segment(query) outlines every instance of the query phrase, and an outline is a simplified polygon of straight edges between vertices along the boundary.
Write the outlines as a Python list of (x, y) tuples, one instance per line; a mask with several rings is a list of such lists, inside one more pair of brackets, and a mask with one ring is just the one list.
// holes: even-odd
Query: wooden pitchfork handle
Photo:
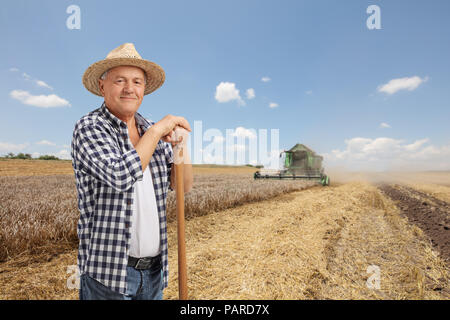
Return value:
[[(179, 300), (187, 300), (187, 276), (186, 257), (185, 234), (185, 225), (184, 202), (184, 171), (183, 173), (184, 160), (179, 163), (175, 163), (176, 192), (177, 225), (178, 251), (178, 271), (179, 293)], [(178, 153), (177, 155), (179, 159), (183, 159), (183, 143), (176, 146), (174, 151)], [(177, 130), (175, 130), (175, 139), (178, 140)]]

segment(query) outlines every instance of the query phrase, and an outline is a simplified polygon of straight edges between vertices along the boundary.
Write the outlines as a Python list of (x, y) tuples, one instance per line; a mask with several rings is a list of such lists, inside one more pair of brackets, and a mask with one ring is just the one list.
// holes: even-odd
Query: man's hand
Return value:
[(142, 170), (144, 171), (148, 165), (158, 142), (161, 139), (166, 142), (170, 142), (174, 146), (182, 141), (175, 141), (175, 139), (173, 131), (178, 127), (183, 128), (190, 132), (191, 129), (189, 124), (185, 118), (171, 115), (167, 115), (162, 119), (149, 128), (146, 132), (141, 138), (135, 147), (136, 150), (140, 157), (142, 166)]
[(168, 138), (172, 146), (174, 157), (174, 164), (191, 164), (189, 153), (187, 149), (187, 144), (189, 137), (189, 132), (181, 127), (176, 127), (172, 134)]
[(189, 132), (181, 127), (177, 127), (170, 135), (166, 136), (168, 142), (171, 142), (173, 150), (173, 157), (174, 161), (172, 165), (171, 176), (170, 178), (171, 182), (171, 188), (173, 189), (176, 184), (178, 178), (176, 173), (175, 175), (175, 167), (182, 166), (183, 170), (183, 178), (184, 192), (189, 192), (192, 188), (193, 182), (193, 178), (192, 165), (190, 159), (189, 153), (187, 149), (187, 143), (189, 136)]
[(188, 131), (183, 128), (179, 127), (177, 127), (167, 135), (161, 138), (164, 142), (171, 143), (172, 148), (181, 143), (184, 145), (187, 141), (188, 137)]
[(159, 138), (166, 142), (170, 142), (174, 146), (181, 141), (175, 141), (174, 132), (177, 126), (185, 129), (191, 133), (191, 128), (189, 124), (185, 118), (171, 115), (167, 115), (162, 119), (154, 124), (153, 128), (159, 136)]

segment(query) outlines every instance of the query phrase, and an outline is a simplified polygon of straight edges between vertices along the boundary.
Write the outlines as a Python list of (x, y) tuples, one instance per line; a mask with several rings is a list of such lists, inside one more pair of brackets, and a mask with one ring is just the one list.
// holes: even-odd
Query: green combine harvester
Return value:
[(284, 169), (278, 170), (262, 169), (254, 173), (254, 179), (273, 179), (304, 180), (315, 180), (324, 186), (328, 186), (330, 182), (329, 177), (325, 174), (322, 165), (323, 157), (316, 154), (313, 150), (302, 144), (296, 144), (294, 147), (287, 151), (280, 152), (280, 157), (285, 156), (284, 165)]

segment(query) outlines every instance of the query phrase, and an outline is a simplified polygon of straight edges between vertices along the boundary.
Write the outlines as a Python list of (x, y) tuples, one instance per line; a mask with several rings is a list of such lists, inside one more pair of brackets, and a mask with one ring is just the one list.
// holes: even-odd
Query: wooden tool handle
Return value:
[[(175, 164), (176, 192), (177, 223), (178, 249), (178, 266), (179, 288), (179, 300), (187, 300), (187, 275), (186, 258), (185, 235), (185, 226), (184, 203), (184, 185), (183, 180), (184, 176), (183, 169), (184, 163)], [(181, 147), (178, 152), (180, 153), (180, 157), (184, 156), (183, 155), (183, 150)]]

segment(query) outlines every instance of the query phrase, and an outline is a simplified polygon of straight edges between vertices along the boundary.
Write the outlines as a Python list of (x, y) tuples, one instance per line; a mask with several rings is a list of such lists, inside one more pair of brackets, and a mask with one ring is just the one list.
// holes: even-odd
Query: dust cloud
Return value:
[(325, 173), (330, 177), (331, 184), (338, 184), (359, 181), (369, 182), (374, 184), (393, 183), (419, 183), (434, 184), (450, 186), (450, 171), (371, 171), (350, 171), (346, 169), (337, 167), (326, 169)]

